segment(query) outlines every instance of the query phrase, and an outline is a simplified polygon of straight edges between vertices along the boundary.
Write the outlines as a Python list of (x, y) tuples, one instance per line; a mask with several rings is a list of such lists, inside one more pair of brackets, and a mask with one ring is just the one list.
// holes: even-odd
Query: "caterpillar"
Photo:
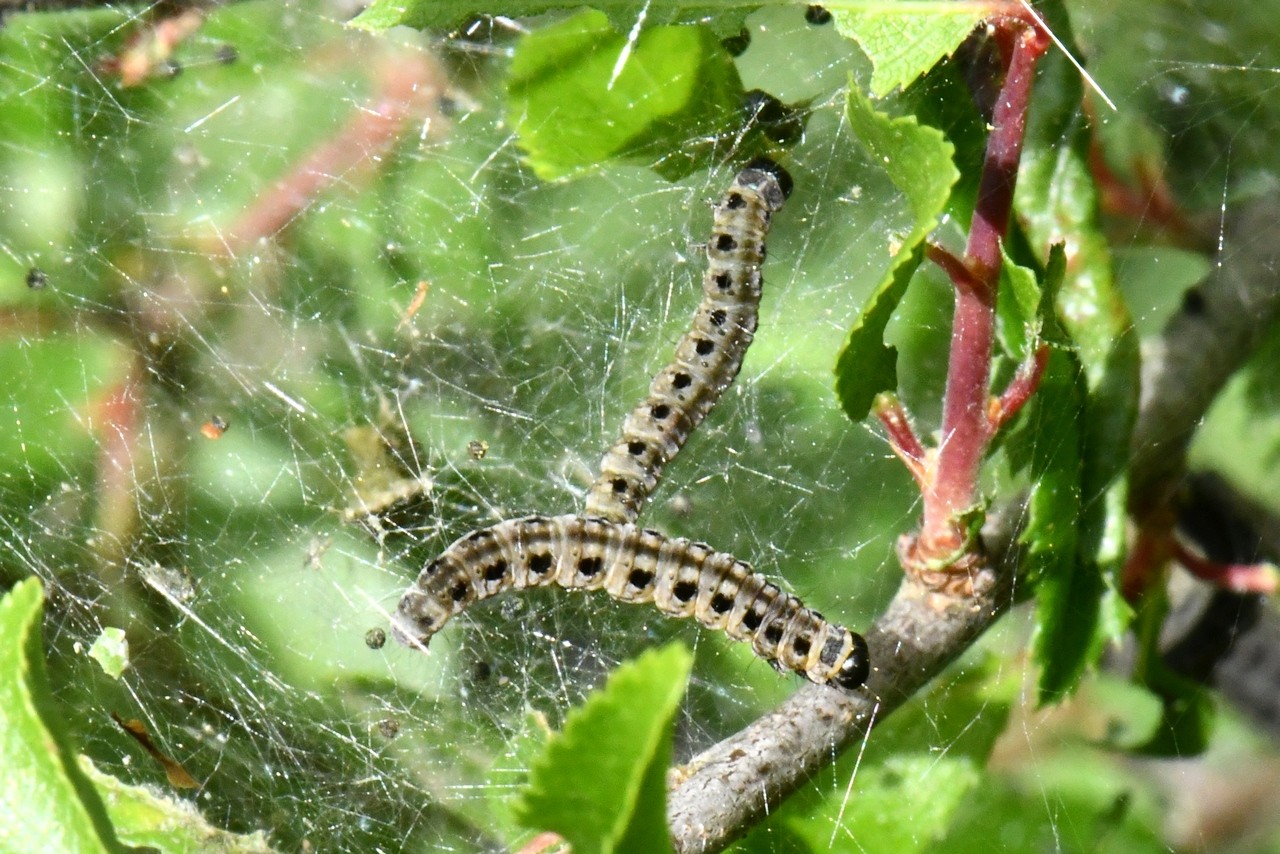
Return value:
[(655, 376), (645, 399), (625, 418), (621, 437), (602, 459), (599, 477), (587, 492), (586, 515), (622, 522), (634, 521), (659, 480), (663, 468), (676, 454), (737, 375), (756, 330), (762, 283), (761, 266), (766, 256), (765, 239), (774, 212), (779, 211), (792, 190), (792, 180), (783, 168), (767, 159), (755, 160), (739, 173), (723, 199), (714, 208), (712, 236), (707, 245), (708, 268), (703, 279), (703, 298), (694, 316), (692, 327), (679, 341), (673, 361)]
[(734, 640), (750, 642), (754, 653), (780, 670), (792, 670), (815, 682), (852, 690), (864, 684), (869, 672), (868, 648), (862, 636), (828, 621), (736, 558), (704, 544), (597, 517), (568, 515), (551, 517), (534, 516), (504, 521), (461, 537), (427, 566), (400, 600), (392, 625), (396, 638), (408, 646), (425, 647), (446, 622), (474, 602), (511, 590), (554, 585), (571, 590), (604, 590), (620, 602), (651, 603), (671, 617), (693, 617), (706, 627), (724, 631)]

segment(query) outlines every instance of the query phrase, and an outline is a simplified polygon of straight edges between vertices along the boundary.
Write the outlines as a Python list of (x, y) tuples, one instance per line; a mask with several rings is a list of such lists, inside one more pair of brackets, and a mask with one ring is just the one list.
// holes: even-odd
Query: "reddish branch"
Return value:
[(1274, 594), (1280, 587), (1280, 569), (1267, 562), (1245, 563), (1216, 561), (1194, 551), (1181, 541), (1173, 528), (1173, 508), (1169, 507), (1168, 512), (1147, 519), (1144, 526), (1139, 529), (1126, 561), (1122, 577), (1122, 591), (1129, 602), (1137, 602), (1147, 590), (1164, 581), (1171, 562), (1176, 562), (1197, 578), (1223, 589), (1239, 593)]
[(1244, 593), (1273, 594), (1277, 588), (1277, 569), (1268, 563), (1223, 563), (1211, 560), (1189, 549), (1186, 545), (1175, 539), (1173, 543), (1173, 557), (1196, 577), (1228, 590)]
[(93, 427), (101, 444), (98, 460), (97, 483), (94, 492), (97, 502), (94, 522), (96, 553), (100, 566), (99, 571), (104, 581), (110, 583), (117, 579), (139, 527), (138, 473), (136, 463), (139, 445), (146, 431), (145, 408), (148, 389), (144, 360), (136, 355), (131, 361), (126, 375), (110, 388), (92, 410)]
[(1020, 367), (1014, 377), (1001, 395), (990, 401), (988, 418), (993, 434), (1011, 420), (1031, 398), (1037, 389), (1048, 363), (1049, 349), (1048, 344), (1040, 344)]
[(912, 429), (908, 415), (901, 403), (894, 395), (882, 394), (875, 401), (874, 410), (885, 429), (894, 452), (904, 463), (923, 492), (926, 488), (929, 480), (932, 455), (925, 449)]
[(897, 454), (907, 462), (923, 491), (923, 520), (919, 534), (906, 536), (900, 545), (900, 558), (907, 574), (931, 587), (971, 596), (970, 573), (980, 559), (974, 548), (972, 522), (979, 503), (978, 484), (980, 466), (994, 433), (1028, 401), (1038, 385), (1047, 360), (1047, 350), (1037, 348), (1002, 395), (993, 401), (990, 394), (991, 363), (994, 350), (995, 314), (1002, 259), (1001, 246), (1008, 228), (1036, 66), (1052, 41), (1035, 22), (1012, 15), (992, 22), (992, 35), (1001, 52), (1004, 80), (994, 108), (972, 224), (964, 256), (957, 258), (938, 246), (929, 247), (928, 257), (949, 275), (956, 294), (940, 446), (924, 454), (897, 402), (882, 403), (877, 410)]
[(447, 79), (442, 70), (426, 55), (397, 52), (382, 60), (377, 78), (379, 91), (356, 111), (342, 130), (316, 147), (287, 174), (279, 179), (206, 248), (210, 254), (236, 255), (261, 239), (274, 237), (320, 196), (323, 191), (338, 182), (371, 175), (384, 154), (400, 139), (408, 123), (414, 120), (423, 122), (423, 133), (441, 130), (440, 99), (445, 91)]
[[(1197, 243), (1198, 234), (1178, 204), (1172, 189), (1156, 166), (1145, 159), (1135, 159), (1130, 165), (1134, 183), (1127, 182), (1117, 174), (1108, 161), (1101, 141), (1096, 131), (1089, 145), (1089, 168), (1098, 189), (1100, 208), (1107, 213), (1136, 221), (1160, 234), (1167, 235), (1178, 243), (1205, 252), (1214, 244), (1204, 246)], [(1093, 118), (1090, 100), (1086, 99), (1085, 106), (1091, 123), (1096, 129), (1099, 125)]]
[(104, 74), (117, 74), (123, 87), (137, 86), (166, 69), (171, 75), (178, 67), (171, 63), (171, 57), (182, 42), (199, 30), (204, 21), (210, 4), (202, 3), (178, 8), (158, 7), (153, 17), (132, 33), (119, 53), (105, 58), (98, 65)]

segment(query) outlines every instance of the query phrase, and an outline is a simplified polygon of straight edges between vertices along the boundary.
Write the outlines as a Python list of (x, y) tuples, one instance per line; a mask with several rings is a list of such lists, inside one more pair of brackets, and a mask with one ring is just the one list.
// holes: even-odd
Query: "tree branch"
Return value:
[(1140, 409), (1134, 435), (1130, 511), (1140, 519), (1168, 502), (1185, 468), (1185, 454), (1195, 430), (1221, 388), (1252, 353), (1280, 312), (1280, 205), (1270, 196), (1243, 203), (1224, 224), (1215, 270), (1203, 284), (1187, 292), (1182, 305), (1160, 337), (1144, 345)]

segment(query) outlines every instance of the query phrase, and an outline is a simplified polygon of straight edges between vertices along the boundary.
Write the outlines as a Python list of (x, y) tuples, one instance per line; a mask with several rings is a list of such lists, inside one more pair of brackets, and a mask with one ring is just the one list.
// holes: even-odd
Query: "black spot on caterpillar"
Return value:
[(862, 636), (831, 623), (737, 559), (703, 544), (600, 518), (566, 515), (508, 520), (460, 538), (428, 565), (401, 599), (392, 626), (397, 639), (410, 646), (425, 647), (447, 621), (473, 603), (503, 592), (555, 584), (570, 590), (603, 590), (618, 601), (652, 604), (671, 617), (693, 617), (707, 627), (723, 631), (733, 639), (751, 643), (754, 653), (780, 669), (794, 670), (814, 682), (852, 689), (863, 685), (869, 673), (868, 650)]
[(652, 382), (647, 397), (625, 419), (621, 437), (603, 457), (600, 476), (590, 489), (586, 505), (587, 515), (618, 521), (633, 521), (658, 482), (663, 467), (672, 459), (738, 373), (756, 329), (762, 282), (761, 267), (766, 255), (765, 238), (773, 213), (782, 207), (793, 186), (789, 174), (771, 161), (760, 159), (743, 169), (714, 211), (712, 236), (707, 244), (708, 268), (703, 280), (703, 296), (690, 329), (678, 343), (672, 363), (660, 371)]

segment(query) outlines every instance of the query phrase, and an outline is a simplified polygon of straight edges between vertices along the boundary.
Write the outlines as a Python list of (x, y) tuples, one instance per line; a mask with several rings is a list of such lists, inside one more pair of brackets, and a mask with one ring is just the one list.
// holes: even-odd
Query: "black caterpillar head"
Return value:
[(862, 636), (856, 633), (851, 633), (853, 646), (849, 655), (835, 674), (831, 677), (831, 682), (841, 688), (848, 690), (854, 690), (864, 685), (870, 673), (869, 655), (867, 645)]
[(790, 195), (794, 187), (794, 180), (784, 168), (769, 158), (761, 157), (751, 161), (738, 175), (738, 181), (757, 190), (773, 212), (779, 210)]

